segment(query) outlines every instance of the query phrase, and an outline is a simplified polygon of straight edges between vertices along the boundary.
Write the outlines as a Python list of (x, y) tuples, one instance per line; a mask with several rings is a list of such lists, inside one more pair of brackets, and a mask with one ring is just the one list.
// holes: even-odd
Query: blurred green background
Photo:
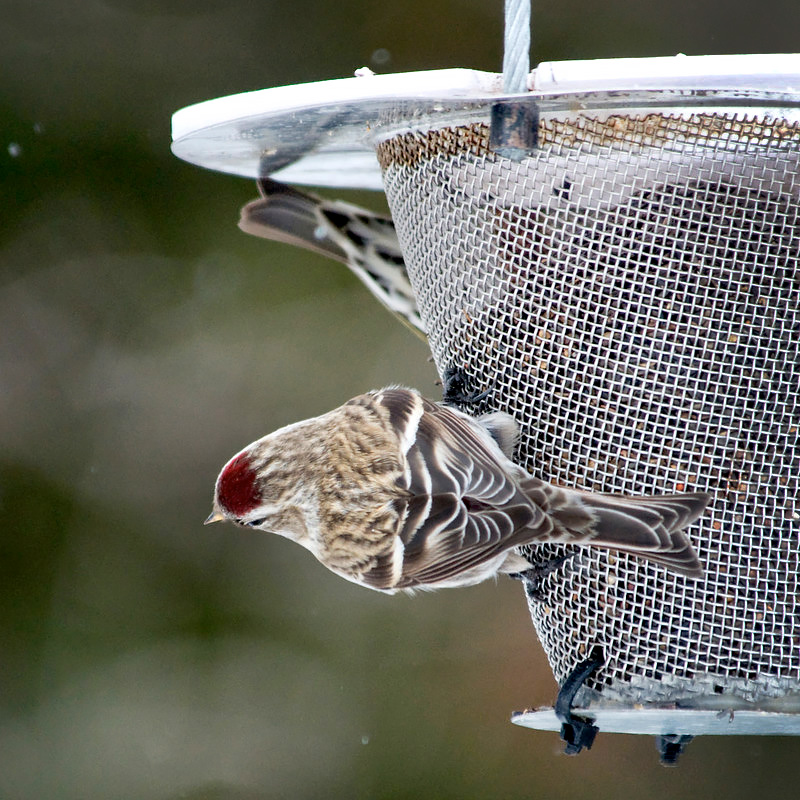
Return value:
[[(0, 282), (0, 799), (57, 798), (469, 798), (744, 797), (785, 791), (800, 751), (800, 741), (774, 738), (698, 739), (675, 770), (662, 769), (650, 738), (601, 735), (591, 753), (564, 758), (556, 735), (514, 728), (507, 720), (512, 709), (552, 702), (556, 687), (533, 634), (521, 588), (510, 581), (413, 598), (380, 596), (335, 578), (291, 542), (224, 526), (203, 527), (219, 467), (241, 446), (280, 425), (327, 410), (359, 392), (397, 381), (437, 394), (426, 348), (381, 309), (344, 269), (315, 256), (245, 236), (236, 229), (239, 206), (256, 195), (253, 183), (184, 164), (169, 153), (170, 114), (193, 102), (253, 89), (350, 75), (363, 64), (384, 72), (463, 66), (496, 71), (502, 60), (501, 0), (377, 3), (364, 0), (164, 0), (1, 2)], [(800, 4), (795, 0), (648, 4), (635, 0), (534, 2), (533, 60), (800, 50)], [(382, 208), (381, 196), (343, 191), (340, 196)], [(391, 54), (388, 63), (373, 63), (381, 47)]]

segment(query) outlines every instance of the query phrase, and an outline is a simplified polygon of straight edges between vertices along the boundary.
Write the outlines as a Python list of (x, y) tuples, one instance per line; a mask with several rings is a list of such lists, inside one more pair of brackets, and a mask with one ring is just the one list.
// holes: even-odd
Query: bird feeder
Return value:
[[(702, 490), (714, 494), (708, 513), (688, 531), (704, 566), (704, 578), (694, 581), (637, 558), (588, 548), (525, 584), (533, 624), (559, 684), (589, 666), (570, 692), (575, 718), (599, 730), (656, 734), (668, 762), (693, 734), (800, 734), (800, 55), (740, 55), (542, 63), (516, 92), (503, 89), (503, 76), (463, 69), (354, 78), (258, 91), (210, 101), (180, 111), (173, 117), (174, 153), (188, 161), (228, 173), (322, 186), (385, 190), (437, 368), (460, 367), (477, 389), (491, 389), (490, 408), (510, 413), (522, 426), (518, 458), (537, 478), (594, 491), (637, 494)], [(513, 722), (534, 728), (559, 729), (564, 717), (546, 709), (516, 713)], [(533, 563), (555, 563), (565, 550), (550, 545), (527, 553)]]

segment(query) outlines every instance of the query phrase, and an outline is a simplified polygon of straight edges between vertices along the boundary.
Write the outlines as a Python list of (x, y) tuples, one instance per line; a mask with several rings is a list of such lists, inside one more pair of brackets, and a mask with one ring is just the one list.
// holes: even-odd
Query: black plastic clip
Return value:
[(695, 737), (687, 734), (683, 735), (679, 734), (665, 734), (656, 737), (656, 746), (659, 752), (660, 759), (660, 763), (665, 766), (675, 766), (678, 758), (683, 752), (686, 746)]
[(577, 755), (583, 748), (590, 750), (599, 728), (586, 719), (574, 716), (572, 712), (572, 704), (577, 693), (587, 678), (603, 664), (604, 660), (601, 648), (595, 647), (592, 652), (590, 658), (579, 664), (564, 681), (558, 693), (554, 708), (556, 716), (562, 723), (560, 738), (566, 743), (565, 754), (570, 755)]

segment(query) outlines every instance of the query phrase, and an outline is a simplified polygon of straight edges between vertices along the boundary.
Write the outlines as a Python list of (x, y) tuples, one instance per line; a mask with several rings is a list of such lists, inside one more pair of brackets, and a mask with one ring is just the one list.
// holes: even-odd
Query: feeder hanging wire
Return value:
[(528, 90), (527, 81), (530, 68), (530, 46), (531, 40), (530, 23), (531, 11), (530, 0), (505, 0), (504, 56), (503, 61), (503, 84), (504, 92), (508, 94), (524, 93)]

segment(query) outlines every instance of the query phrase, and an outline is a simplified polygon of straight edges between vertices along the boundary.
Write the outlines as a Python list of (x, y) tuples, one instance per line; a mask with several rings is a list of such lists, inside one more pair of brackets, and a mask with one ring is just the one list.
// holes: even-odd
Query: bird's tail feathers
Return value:
[(683, 530), (701, 516), (711, 497), (703, 492), (641, 497), (576, 492), (583, 506), (592, 517), (591, 534), (581, 525), (575, 526), (572, 521), (581, 515), (568, 505), (550, 510), (550, 515), (554, 522), (564, 528), (567, 541), (571, 532), (575, 544), (589, 544), (630, 553), (662, 565), (675, 572), (694, 578), (702, 577), (703, 571), (698, 556)]
[(248, 234), (310, 250), (347, 264), (348, 254), (328, 236), (320, 235), (321, 220), (319, 216), (320, 202), (319, 198), (268, 178), (261, 178), (258, 183), (261, 197), (245, 205), (241, 211), (239, 228)]

